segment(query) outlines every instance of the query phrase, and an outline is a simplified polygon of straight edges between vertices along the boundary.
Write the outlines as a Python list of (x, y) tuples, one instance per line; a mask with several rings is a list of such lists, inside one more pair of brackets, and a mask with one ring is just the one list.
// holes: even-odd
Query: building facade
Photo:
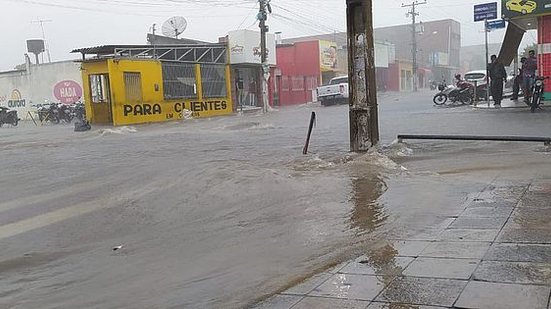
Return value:
[[(518, 58), (518, 50), (525, 32), (529, 30), (537, 30), (537, 40), (538, 48), (537, 52), (538, 64), (538, 75), (543, 76), (551, 76), (551, 2), (548, 0), (534, 0), (522, 2), (507, 0), (502, 0), (502, 14), (505, 19), (509, 21), (506, 34), (499, 55), (500, 60), (506, 65), (511, 63)], [(545, 100), (551, 100), (551, 81), (547, 80), (545, 84)]]
[[(417, 78), (419, 88), (423, 88), (428, 87), (429, 80), (452, 80), (454, 75), (460, 70), (461, 26), (459, 22), (450, 19), (433, 21), (416, 24), (417, 58)], [(412, 26), (409, 24), (374, 29), (375, 40), (390, 42), (395, 45), (396, 60), (402, 63), (410, 62), (413, 68), (413, 49)], [(407, 80), (403, 82), (403, 78), (408, 78), (408, 70), (400, 69), (400, 84), (408, 84)], [(405, 89), (402, 86), (400, 90), (407, 90), (409, 87)], [(405, 76), (401, 73), (405, 70)]]
[[(233, 113), (233, 104), (231, 92), (230, 69), (226, 44), (215, 44), (201, 45), (170, 45), (153, 47), (149, 45), (115, 46), (103, 46), (79, 49), (72, 51), (82, 54), (82, 76), (87, 117), (92, 124), (123, 125), (180, 120), (188, 115), (197, 118), (227, 115)], [(87, 58), (88, 54), (95, 57)]]
[(83, 92), (80, 68), (80, 64), (73, 61), (67, 61), (37, 64), (31, 64), (27, 56), (25, 69), (5, 72), (0, 72), (0, 106), (4, 106), (17, 111), (20, 118), (26, 119), (29, 112), (36, 111), (36, 105), (51, 102), (56, 102), (68, 104), (75, 103), (82, 100)]

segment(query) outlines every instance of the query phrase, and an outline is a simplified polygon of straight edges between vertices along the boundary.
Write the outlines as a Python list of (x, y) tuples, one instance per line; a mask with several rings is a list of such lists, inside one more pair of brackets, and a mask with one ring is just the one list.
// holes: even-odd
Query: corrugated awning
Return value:
[(507, 29), (499, 55), (499, 59), (505, 66), (509, 66), (517, 55), (519, 47), (523, 38), (525, 31), (512, 22), (509, 22)]

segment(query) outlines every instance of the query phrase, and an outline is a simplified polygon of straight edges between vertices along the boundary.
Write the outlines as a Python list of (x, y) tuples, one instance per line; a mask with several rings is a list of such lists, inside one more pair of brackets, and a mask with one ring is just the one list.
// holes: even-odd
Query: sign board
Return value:
[(486, 20), (490, 20), (497, 19), (498, 17), (497, 2), (491, 2), (493, 3), (489, 3), (477, 5), (474, 6), (474, 21), (477, 22)]
[(434, 66), (449, 66), (450, 64), (450, 58), (448, 53), (440, 52), (434, 52), (431, 56), (431, 64)]
[(389, 46), (385, 44), (380, 44), (376, 42), (375, 43), (374, 45), (375, 49), (375, 64), (376, 68), (387, 68), (389, 67), (390, 59), (390, 55)]
[[(261, 55), (260, 42), (261, 36), (259, 32), (248, 30), (238, 30), (229, 32), (229, 39), (230, 61), (231, 64), (261, 64)], [(267, 34), (267, 41), (268, 63), (270, 65), (276, 65), (276, 40), (274, 34)]]
[(492, 21), (488, 21), (487, 24), (487, 29), (489, 30), (493, 30), (506, 28), (506, 24), (505, 20), (494, 20)]
[(319, 40), (320, 60), (320, 64), (322, 71), (329, 71), (336, 70), (338, 65), (337, 44), (334, 42)]
[(82, 87), (77, 82), (70, 80), (61, 81), (55, 85), (53, 90), (55, 98), (64, 104), (73, 104), (82, 99), (83, 93)]
[(529, 16), (551, 14), (551, 1), (547, 0), (502, 0), (502, 9), (503, 17), (507, 19), (516, 18), (521, 18), (525, 16)]

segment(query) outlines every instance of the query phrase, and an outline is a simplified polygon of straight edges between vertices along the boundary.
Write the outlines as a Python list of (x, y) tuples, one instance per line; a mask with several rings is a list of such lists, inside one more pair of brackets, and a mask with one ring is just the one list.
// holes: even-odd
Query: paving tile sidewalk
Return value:
[(389, 247), (362, 256), (331, 271), (316, 275), (295, 287), (274, 296), (253, 308), (354, 308), (371, 309), (390, 308), (394, 309), (407, 308), (433, 309), (442, 308), (551, 309), (549, 302), (551, 295), (551, 180), (534, 180), (531, 184), (509, 183), (504, 185), (492, 184), (471, 201), (457, 218), (448, 219), (437, 232), (435, 240), (420, 241), (416, 236), (389, 240)]

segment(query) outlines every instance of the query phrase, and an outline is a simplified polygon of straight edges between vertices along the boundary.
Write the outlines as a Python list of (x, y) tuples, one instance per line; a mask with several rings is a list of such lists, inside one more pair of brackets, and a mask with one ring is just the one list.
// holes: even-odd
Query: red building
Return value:
[[(273, 71), (272, 78), (272, 86), (276, 99), (276, 105), (282, 106), (307, 103), (313, 101), (313, 95), (318, 85), (322, 84), (322, 60), (320, 46), (320, 41), (316, 40), (317, 41), (299, 42), (292, 44), (282, 44), (277, 46), (277, 69)], [(337, 73), (332, 73), (333, 77)]]
[[(513, 62), (514, 58), (518, 58), (517, 52), (526, 31), (531, 30), (537, 30), (538, 48), (537, 52), (538, 56), (538, 74), (542, 76), (551, 76), (551, 4), (549, 1), (539, 0), (535, 1), (533, 7), (525, 8), (526, 3), (521, 6), (511, 6), (507, 0), (502, 0), (502, 13), (504, 18), (509, 21), (507, 30), (500, 53), (499, 57), (502, 62), (507, 65)], [(545, 81), (545, 100), (551, 100), (551, 81)]]

